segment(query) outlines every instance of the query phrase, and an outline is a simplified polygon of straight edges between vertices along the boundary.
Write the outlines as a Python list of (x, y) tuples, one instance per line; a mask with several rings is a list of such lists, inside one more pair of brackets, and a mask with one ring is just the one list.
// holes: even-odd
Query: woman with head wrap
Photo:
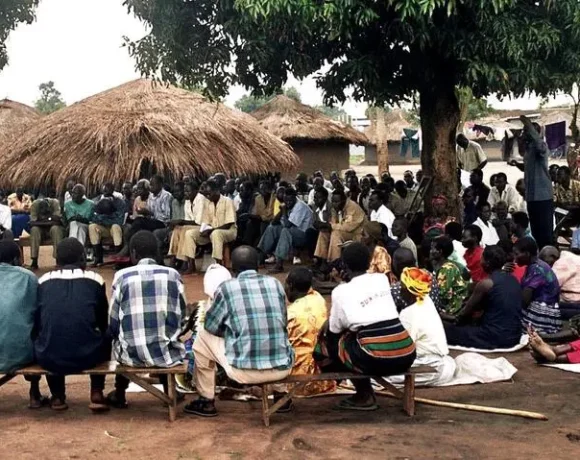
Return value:
[[(432, 275), (425, 270), (414, 267), (403, 268), (400, 279), (401, 285), (401, 296), (404, 297), (408, 306), (400, 312), (400, 320), (403, 325), (415, 343), (417, 352), (417, 356), (413, 366), (429, 365), (437, 371), (431, 374), (418, 375), (415, 384), (425, 386), (439, 386), (448, 382), (453, 378), (457, 363), (449, 355), (449, 351), (442, 321), (429, 294), (432, 286)], [(403, 376), (397, 376), (390, 379), (393, 383), (403, 383)]]
[(445, 226), (450, 222), (456, 221), (454, 217), (450, 217), (448, 213), (448, 199), (442, 195), (437, 195), (432, 197), (432, 209), (433, 215), (425, 218), (424, 226), (423, 229), (425, 237), (432, 239), (445, 233)]

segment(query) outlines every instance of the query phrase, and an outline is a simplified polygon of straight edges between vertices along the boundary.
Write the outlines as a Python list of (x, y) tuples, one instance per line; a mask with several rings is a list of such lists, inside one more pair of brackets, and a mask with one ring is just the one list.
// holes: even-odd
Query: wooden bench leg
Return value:
[(176, 383), (176, 379), (174, 374), (167, 375), (168, 382), (168, 395), (171, 402), (168, 404), (169, 410), (169, 418), (170, 422), (175, 422), (177, 415), (177, 404)]
[(269, 391), (269, 384), (265, 384), (261, 386), (262, 388), (262, 412), (263, 422), (266, 427), (270, 427), (269, 401), (268, 403)]
[(405, 412), (412, 418), (415, 414), (415, 375), (411, 374), (405, 374), (404, 392), (404, 396), (403, 403)]
[(0, 387), (7, 383), (16, 377), (16, 375), (10, 374), (9, 374), (1, 377), (0, 378)]

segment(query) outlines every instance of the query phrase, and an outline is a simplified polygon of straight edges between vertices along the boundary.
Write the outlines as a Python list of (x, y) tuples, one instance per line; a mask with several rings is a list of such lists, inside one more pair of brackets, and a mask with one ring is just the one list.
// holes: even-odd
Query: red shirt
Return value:
[(484, 249), (480, 246), (473, 249), (468, 249), (465, 251), (464, 258), (467, 264), (467, 267), (470, 272), (472, 280), (475, 282), (478, 282), (488, 277), (484, 271), (481, 265), (481, 260)]
[(513, 270), (512, 274), (521, 284), (521, 282), (525, 274), (527, 267), (528, 266), (520, 266), (516, 264), (515, 267), (514, 272)]

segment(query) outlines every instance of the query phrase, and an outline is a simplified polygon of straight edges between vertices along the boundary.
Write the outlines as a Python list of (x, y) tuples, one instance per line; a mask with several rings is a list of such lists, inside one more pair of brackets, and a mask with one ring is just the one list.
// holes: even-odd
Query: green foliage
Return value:
[(311, 75), (327, 65), (329, 70), (317, 76), (318, 85), (324, 91), (327, 103), (346, 100), (345, 90), (351, 86), (353, 98), (381, 105), (408, 101), (416, 91), (445, 82), (454, 86), (470, 87), (477, 98), (493, 93), (523, 95), (527, 89), (546, 95), (571, 84), (570, 75), (580, 73), (580, 11), (577, 0), (566, 0), (535, 2), (527, 0), (392, 0), (377, 2), (362, 0), (200, 0), (191, 3), (178, 0), (125, 0), (128, 8), (151, 27), (150, 35), (128, 46), (142, 72), (150, 76), (158, 75), (165, 80), (173, 81), (180, 77), (193, 82), (206, 82), (209, 90), (216, 95), (225, 95), (230, 85), (235, 83), (270, 93), (284, 85), (290, 71), (299, 78)]
[(39, 99), (35, 101), (35, 105), (36, 109), (45, 114), (49, 114), (66, 107), (66, 104), (62, 97), (61, 93), (56, 89), (53, 81), (48, 81), (50, 82), (40, 84), (39, 89), (41, 94)]
[(320, 105), (313, 107), (318, 110), (328, 117), (337, 120), (343, 120), (349, 115), (342, 109), (334, 106)]
[[(250, 113), (258, 109), (271, 100), (273, 96), (261, 96), (245, 95), (235, 102), (234, 106), (240, 110), (246, 113)], [(292, 99), (298, 102), (301, 102), (301, 98), (300, 93), (297, 88), (293, 87), (289, 87), (282, 90), (278, 89), (273, 93), (276, 95), (283, 94)]]
[(20, 23), (30, 23), (35, 19), (34, 12), (40, 0), (0, 0), (0, 71), (4, 68), (8, 62), (7, 52), (5, 43), (10, 32)]

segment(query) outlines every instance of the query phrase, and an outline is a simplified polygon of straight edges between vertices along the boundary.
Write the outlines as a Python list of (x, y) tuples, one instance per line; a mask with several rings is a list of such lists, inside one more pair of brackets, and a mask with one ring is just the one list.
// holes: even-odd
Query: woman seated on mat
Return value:
[(514, 253), (517, 265), (527, 265), (526, 272), (521, 284), (523, 291), (523, 331), (527, 333), (527, 329), (531, 324), (538, 333), (545, 334), (555, 334), (562, 329), (561, 313), (558, 306), (560, 291), (558, 279), (550, 266), (538, 258), (538, 247), (534, 239), (530, 237), (524, 237), (515, 242)]
[[(515, 277), (502, 270), (506, 260), (505, 252), (498, 246), (487, 246), (483, 253), (481, 264), (488, 277), (481, 281), (475, 286), (474, 291), (456, 317), (454, 323), (444, 323), (448, 344), (452, 345), (490, 350), (501, 348), (512, 348), (520, 342), (521, 332), (521, 321), (523, 300), (521, 287)], [(478, 317), (477, 324), (474, 324), (474, 316)]]
[[(427, 365), (435, 368), (437, 372), (429, 374), (421, 374), (416, 376), (416, 385), (427, 386), (438, 386), (450, 381), (454, 376), (456, 365), (454, 359), (450, 357), (444, 328), (440, 317), (430, 296), (430, 292), (432, 284), (432, 275), (425, 270), (414, 267), (404, 268), (400, 276), (400, 295), (406, 299), (409, 305), (400, 312), (400, 320), (403, 325), (415, 343), (417, 356), (413, 366)], [(394, 384), (403, 384), (404, 376), (396, 376), (388, 379)]]
[[(332, 293), (332, 304), (328, 326), (322, 329), (313, 355), (322, 372), (353, 372), (381, 376), (402, 374), (410, 368), (416, 357), (415, 344), (401, 323), (391, 294), (389, 279), (383, 274), (368, 274), (371, 256), (367, 247), (361, 243), (352, 243), (343, 249), (342, 258), (345, 268), (344, 275), (346, 283), (336, 287)], [(353, 379), (356, 395), (342, 401), (337, 408), (344, 410), (372, 411), (378, 408), (370, 379)]]
[(580, 339), (566, 344), (552, 346), (547, 344), (539, 335), (531, 325), (528, 329), (528, 334), (530, 338), (530, 352), (533, 358), (540, 364), (548, 363), (561, 364), (580, 364)]
[(465, 279), (464, 272), (464, 268), (449, 259), (454, 250), (453, 243), (449, 237), (445, 236), (440, 236), (431, 242), (430, 260), (437, 280), (439, 291), (440, 304), (443, 311), (448, 314), (453, 315), (461, 309), (463, 302), (467, 295), (468, 289), (468, 283)]

